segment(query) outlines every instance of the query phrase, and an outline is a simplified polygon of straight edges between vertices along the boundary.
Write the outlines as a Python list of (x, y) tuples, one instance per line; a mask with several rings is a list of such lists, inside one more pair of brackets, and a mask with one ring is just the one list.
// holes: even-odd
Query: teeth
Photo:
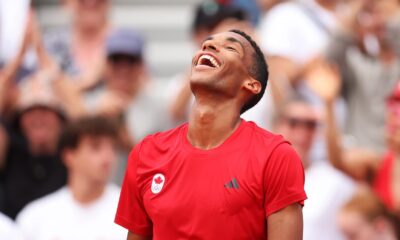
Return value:
[(199, 64), (202, 59), (207, 59), (212, 63), (214, 67), (219, 67), (219, 65), (217, 61), (212, 56), (208, 55), (203, 55), (199, 58), (198, 63)]

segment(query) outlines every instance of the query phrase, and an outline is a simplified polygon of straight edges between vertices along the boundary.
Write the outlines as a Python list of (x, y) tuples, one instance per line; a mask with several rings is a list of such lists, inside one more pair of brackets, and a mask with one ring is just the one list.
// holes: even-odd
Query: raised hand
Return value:
[(314, 59), (305, 76), (306, 84), (322, 99), (326, 102), (331, 103), (338, 97), (341, 86), (341, 79), (340, 72), (337, 65), (330, 63), (323, 58)]

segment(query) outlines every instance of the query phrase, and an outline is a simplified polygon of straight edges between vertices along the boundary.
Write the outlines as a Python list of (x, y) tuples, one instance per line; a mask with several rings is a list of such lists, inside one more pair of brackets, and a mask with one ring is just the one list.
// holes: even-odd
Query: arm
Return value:
[(303, 221), (302, 208), (299, 204), (295, 203), (295, 204), (290, 205), (283, 209), (270, 215), (267, 220), (268, 232), (268, 240), (274, 240), (278, 239), (281, 240), (298, 240), (302, 239), (303, 231)]
[(326, 102), (326, 134), (328, 153), (328, 158), (332, 165), (338, 169), (344, 172), (351, 177), (358, 180), (369, 180), (370, 173), (375, 172), (379, 165), (379, 157), (375, 154), (369, 151), (361, 149), (352, 149), (344, 151), (341, 145), (341, 140), (339, 134), (339, 130), (336, 123), (334, 111), (332, 102)]
[(152, 238), (145, 237), (135, 234), (134, 233), (129, 231), (127, 236), (127, 240), (149, 240)]
[(377, 166), (378, 160), (376, 155), (365, 150), (355, 149), (344, 151), (341, 145), (340, 129), (337, 126), (334, 106), (341, 87), (341, 77), (337, 66), (328, 63), (323, 59), (321, 59), (315, 63), (312, 71), (308, 74), (307, 81), (308, 86), (325, 102), (325, 116), (327, 151), (328, 158), (332, 165), (355, 179), (366, 180), (368, 176)]

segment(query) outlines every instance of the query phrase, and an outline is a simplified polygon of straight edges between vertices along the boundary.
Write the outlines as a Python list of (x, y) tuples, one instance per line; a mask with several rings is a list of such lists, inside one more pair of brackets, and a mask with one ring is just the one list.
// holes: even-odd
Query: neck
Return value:
[(78, 176), (77, 174), (71, 173), (70, 173), (68, 177), (68, 187), (69, 187), (73, 197), (76, 201), (82, 204), (88, 204), (100, 198), (104, 191), (106, 184), (104, 183), (100, 183), (96, 181), (91, 181), (84, 177)]
[(196, 96), (196, 101), (191, 113), (189, 121), (189, 127), (187, 136), (189, 141), (193, 146), (204, 150), (208, 150), (219, 146), (237, 129), (240, 124), (240, 113), (236, 104), (232, 101), (213, 101), (211, 104), (210, 101), (203, 101)]

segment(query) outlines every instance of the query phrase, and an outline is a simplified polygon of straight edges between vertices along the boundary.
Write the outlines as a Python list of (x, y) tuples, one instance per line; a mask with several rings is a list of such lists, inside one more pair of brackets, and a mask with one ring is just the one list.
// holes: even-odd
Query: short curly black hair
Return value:
[(229, 30), (229, 31), (240, 35), (246, 39), (251, 45), (254, 51), (253, 58), (253, 63), (249, 67), (249, 72), (250, 76), (257, 80), (261, 83), (261, 91), (247, 102), (243, 106), (241, 110), (241, 114), (245, 112), (249, 109), (256, 105), (260, 100), (264, 94), (267, 84), (269, 75), (268, 66), (263, 53), (259, 46), (257, 44), (249, 35), (242, 31), (235, 29)]

